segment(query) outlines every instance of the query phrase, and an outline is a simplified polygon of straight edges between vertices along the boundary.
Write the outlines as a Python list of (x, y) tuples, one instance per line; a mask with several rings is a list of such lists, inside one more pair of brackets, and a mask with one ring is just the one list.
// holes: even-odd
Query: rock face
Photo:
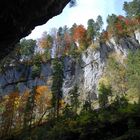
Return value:
[(140, 31), (138, 29), (136, 32), (135, 30), (135, 35), (137, 40), (139, 43), (140, 45)]
[[(88, 49), (82, 53), (80, 57), (74, 58), (70, 56), (68, 56), (64, 58), (64, 75), (63, 92), (66, 100), (69, 101), (69, 93), (77, 84), (78, 88), (78, 92), (80, 93), (80, 97), (81, 101), (84, 101), (89, 99), (96, 100), (98, 96), (98, 92), (97, 88), (99, 80), (102, 76), (104, 72), (106, 65), (108, 55), (112, 52), (124, 56), (122, 57), (126, 57), (129, 51), (130, 50), (134, 51), (139, 48), (140, 48), (139, 39), (138, 37), (139, 33), (138, 31), (135, 36), (131, 37), (124, 38), (118, 39), (120, 40), (116, 42), (114, 38), (112, 38), (108, 41), (105, 43), (98, 43), (96, 48), (93, 48), (91, 45)], [(26, 88), (32, 88), (33, 85), (37, 83), (37, 85), (44, 85), (51, 86), (49, 82), (52, 74), (51, 63), (46, 63), (48, 64), (42, 64), (42, 68), (41, 77), (40, 79), (26, 81), (22, 81), (21, 79), (25, 79), (26, 75), (30, 80), (32, 71), (31, 72), (31, 67), (19, 66), (12, 68), (8, 68), (8, 69), (5, 73), (0, 75), (0, 86), (3, 87), (6, 85), (5, 88), (1, 88), (1, 93), (7, 93), (16, 88), (17, 84), (20, 91), (22, 91)], [(21, 82), (14, 85), (8, 84), (14, 82), (19, 81), (21, 80)]]
[[(112, 38), (107, 42), (104, 44), (98, 44), (96, 49), (91, 47), (90, 47), (83, 53), (81, 58), (80, 59), (80, 64), (79, 61), (75, 61), (74, 59), (68, 59), (66, 63), (69, 66), (64, 66), (66, 67), (65, 74), (66, 75), (65, 78), (63, 88), (63, 90), (67, 100), (69, 100), (69, 91), (77, 84), (78, 86), (81, 100), (87, 100), (89, 99), (96, 100), (98, 96), (98, 92), (97, 88), (99, 80), (102, 76), (104, 72), (104, 70), (106, 66), (107, 58), (108, 56), (111, 52), (116, 53), (122, 56), (122, 57), (126, 57), (129, 51), (129, 50), (134, 51), (139, 48), (140, 48), (139, 39), (134, 37), (129, 37), (125, 38), (121, 38), (119, 41), (116, 42), (114, 38)], [(71, 71), (74, 69), (74, 73), (72, 74), (71, 75)], [(73, 63), (75, 63), (75, 67), (73, 68)], [(135, 36), (139, 35), (138, 31), (137, 34)]]
[(51, 18), (61, 13), (63, 9), (70, 0), (16, 0), (12, 1), (6, 0), (1, 0), (0, 3), (0, 59), (1, 59), (7, 55), (11, 50), (13, 50), (15, 44), (22, 38), (30, 34), (31, 30), (33, 30), (35, 26), (40, 25), (45, 23)]

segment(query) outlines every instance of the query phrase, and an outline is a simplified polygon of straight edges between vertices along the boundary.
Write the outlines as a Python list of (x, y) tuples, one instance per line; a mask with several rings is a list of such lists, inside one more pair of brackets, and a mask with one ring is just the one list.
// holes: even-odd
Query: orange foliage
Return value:
[(65, 47), (65, 51), (64, 49), (65, 52), (69, 51), (71, 42), (72, 40), (71, 41), (71, 36), (67, 33), (65, 33), (64, 35)]
[(122, 16), (123, 15), (119, 15), (117, 18), (117, 21), (114, 22), (112, 26), (108, 26), (107, 31), (108, 31), (108, 35), (110, 36), (115, 35), (121, 36), (125, 36), (126, 34), (129, 35), (134, 32), (136, 26), (139, 25), (140, 21), (140, 18), (138, 21), (138, 18), (130, 18), (132, 19)]
[(74, 34), (73, 37), (75, 41), (81, 42), (81, 41), (85, 40), (86, 34), (86, 30), (83, 25), (81, 25), (77, 26), (74, 30)]
[(42, 36), (42, 38), (38, 40), (38, 43), (39, 47), (44, 48), (44, 49), (47, 48), (51, 48), (51, 42), (48, 37), (47, 33), (45, 32)]
[(107, 31), (103, 31), (105, 32), (102, 32), (101, 37), (102, 41), (107, 41), (109, 38), (109, 36)]
[(36, 94), (35, 98), (38, 104), (38, 105), (43, 104), (46, 106), (46, 105), (49, 106), (51, 105), (51, 101), (52, 95), (49, 90), (48, 86), (38, 86), (36, 89)]
[(123, 28), (123, 27), (121, 23), (122, 22), (117, 22), (119, 23), (115, 23), (117, 24), (115, 25), (117, 30), (120, 32), (122, 32)]
[(119, 15), (118, 18), (120, 20), (125, 20), (125, 17), (121, 15)]
[(48, 86), (37, 86), (36, 91), (38, 94), (42, 94), (43, 92), (43, 94), (48, 92), (49, 88), (48, 90)]
[(43, 38), (39, 40), (39, 43), (38, 43), (41, 48), (46, 48), (48, 44), (47, 40)]

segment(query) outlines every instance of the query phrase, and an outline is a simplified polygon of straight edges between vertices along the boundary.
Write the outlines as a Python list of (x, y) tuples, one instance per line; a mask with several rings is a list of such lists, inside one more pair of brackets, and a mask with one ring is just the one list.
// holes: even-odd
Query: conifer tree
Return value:
[(59, 116), (60, 102), (63, 96), (62, 92), (63, 78), (63, 66), (61, 61), (57, 58), (55, 58), (52, 63), (53, 72), (52, 79), (52, 85), (51, 89), (52, 93), (52, 106), (54, 109), (54, 116), (57, 117)]

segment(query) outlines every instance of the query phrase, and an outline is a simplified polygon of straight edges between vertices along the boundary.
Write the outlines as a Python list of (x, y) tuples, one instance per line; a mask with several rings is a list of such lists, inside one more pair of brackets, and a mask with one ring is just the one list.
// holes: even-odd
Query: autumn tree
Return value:
[(75, 28), (74, 32), (73, 37), (76, 42), (80, 44), (79, 45), (80, 49), (84, 49), (87, 48), (86, 35), (86, 30), (83, 25), (79, 25)]
[(15, 116), (17, 115), (16, 112), (16, 106), (17, 108), (16, 103), (16, 101), (19, 97), (19, 93), (17, 92), (13, 92), (15, 93), (11, 93), (8, 97), (7, 95), (7, 100), (5, 104), (5, 108), (3, 112), (1, 118), (2, 124), (1, 128), (2, 126), (1, 133), (1, 137), (8, 136), (10, 136), (12, 133), (12, 129), (16, 126), (14, 126), (16, 122)]
[(40, 125), (42, 123), (43, 119), (47, 117), (48, 114), (50, 109), (51, 109), (51, 103), (52, 95), (50, 90), (48, 86), (37, 86), (36, 91), (35, 97), (36, 103), (36, 107), (37, 115), (38, 125)]
[(104, 30), (101, 32), (100, 40), (101, 42), (105, 42), (109, 39), (108, 32)]
[(51, 58), (51, 51), (53, 43), (53, 39), (51, 35), (50, 35), (46, 32), (44, 32), (41, 38), (40, 40), (39, 38), (38, 45), (39, 47), (44, 50), (44, 54), (43, 52), (42, 57), (44, 57), (45, 60), (47, 60)]
[(72, 36), (70, 34), (70, 30), (66, 27), (68, 26), (64, 26), (64, 43), (63, 41), (64, 47), (64, 52), (65, 54), (69, 53), (69, 52), (71, 48), (71, 44), (73, 43)]
[(69, 52), (72, 41), (72, 37), (71, 37), (69, 28), (65, 25), (63, 28), (61, 26), (58, 30), (57, 37), (59, 49), (59, 55), (64, 55), (68, 53)]
[[(108, 21), (108, 25), (107, 30), (109, 34), (109, 36), (113, 36), (117, 39), (119, 39), (121, 37), (127, 36), (129, 34), (128, 29), (131, 28), (133, 28), (129, 26), (130, 20), (126, 19), (125, 17), (121, 15), (117, 16), (113, 14), (110, 16), (108, 16), (107, 23)], [(134, 30), (132, 31), (131, 29), (132, 33)]]

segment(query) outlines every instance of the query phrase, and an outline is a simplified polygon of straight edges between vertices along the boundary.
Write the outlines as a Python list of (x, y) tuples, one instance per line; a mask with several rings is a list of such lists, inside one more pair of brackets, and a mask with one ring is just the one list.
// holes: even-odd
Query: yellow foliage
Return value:
[(104, 76), (101, 78), (100, 79), (98, 85), (103, 84), (106, 86), (109, 86), (110, 84), (110, 82), (108, 78)]
[(127, 99), (129, 103), (134, 104), (135, 102), (138, 103), (139, 101), (139, 96), (140, 98), (139, 93), (139, 91), (135, 88), (131, 88), (127, 91), (126, 98)]
[(26, 90), (23, 94), (24, 97), (28, 97), (30, 92), (29, 90)]
[(46, 103), (50, 108), (51, 105), (52, 93), (50, 92), (48, 92), (46, 98)]
[(62, 109), (65, 105), (65, 101), (63, 99), (59, 101), (60, 106)]
[(99, 48), (99, 44), (96, 42), (93, 43), (89, 46), (95, 50), (97, 50)]
[(121, 64), (125, 64), (127, 58), (123, 55), (122, 55), (120, 51), (120, 53), (118, 52), (116, 53), (115, 51), (113, 54), (112, 52), (109, 56), (109, 59), (115, 59), (117, 61), (115, 62), (120, 62)]

